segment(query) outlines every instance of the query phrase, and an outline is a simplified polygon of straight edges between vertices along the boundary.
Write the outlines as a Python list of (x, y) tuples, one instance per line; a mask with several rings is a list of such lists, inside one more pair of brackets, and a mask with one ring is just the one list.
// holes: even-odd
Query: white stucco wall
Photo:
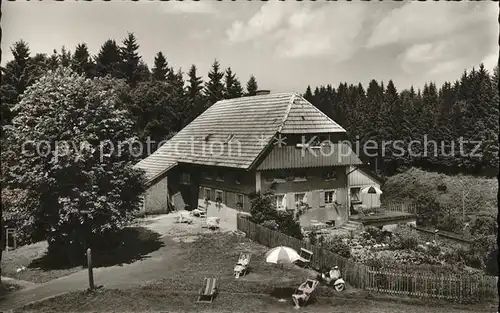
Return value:
[(144, 201), (143, 208), (141, 213), (168, 213), (168, 190), (167, 188), (168, 184), (168, 180), (166, 176), (160, 180), (153, 185), (148, 188), (144, 194)]

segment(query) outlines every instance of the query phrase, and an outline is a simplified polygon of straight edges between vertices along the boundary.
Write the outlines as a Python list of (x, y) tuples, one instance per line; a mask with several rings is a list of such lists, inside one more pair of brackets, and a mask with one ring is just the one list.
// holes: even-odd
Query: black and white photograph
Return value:
[(284, 1), (206, 0), (78, 1), (17, 1), (1, 2), (1, 111), (0, 312), (187, 312), (443, 313), (498, 313), (499, 307), (499, 105), (500, 6), (498, 1)]

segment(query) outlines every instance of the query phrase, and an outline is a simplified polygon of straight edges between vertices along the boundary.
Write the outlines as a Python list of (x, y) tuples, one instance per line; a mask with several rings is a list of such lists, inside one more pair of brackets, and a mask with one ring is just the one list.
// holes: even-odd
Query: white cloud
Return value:
[(261, 6), (259, 11), (246, 22), (236, 21), (227, 32), (228, 39), (233, 43), (244, 42), (252, 40), (269, 42), (274, 48), (277, 55), (286, 57), (295, 58), (311, 56), (331, 56), (334, 61), (342, 61), (348, 59), (359, 47), (357, 40), (368, 12), (368, 6), (357, 3), (338, 3), (319, 6), (314, 6), (301, 3), (290, 3), (268, 2)]
[(449, 45), (454, 43), (447, 41), (437, 41), (439, 42), (430, 43), (416, 44), (411, 46), (404, 51), (398, 58), (404, 71), (408, 73), (412, 74), (418, 71), (422, 70), (422, 68), (430, 64), (434, 64), (443, 60), (447, 60), (448, 55), (446, 54), (446, 50)]
[(498, 15), (498, 8), (493, 10), (491, 5), (479, 3), (474, 4), (457, 2), (458, 6), (449, 6), (446, 2), (439, 5), (433, 3), (423, 6), (416, 2), (394, 10), (376, 26), (374, 31), (368, 41), (367, 47), (371, 48), (395, 44), (406, 47), (405, 51), (397, 57), (402, 69), (407, 73), (416, 75), (423, 74), (429, 77), (446, 74), (453, 75), (477, 65), (482, 59), (487, 67), (494, 63), (491, 51), (498, 51), (497, 44), (498, 36), (496, 32)]
[(277, 2), (266, 2), (255, 15), (252, 16), (246, 24), (240, 21), (235, 21), (227, 32), (228, 37), (231, 42), (243, 42), (255, 39), (272, 31), (279, 27), (284, 20), (286, 15), (291, 11), (291, 9), (297, 7), (294, 5)]
[(452, 33), (456, 33), (468, 28), (475, 24), (484, 23), (485, 17), (491, 17), (491, 13), (497, 14), (490, 3), (444, 2), (423, 3), (419, 2), (410, 2), (404, 6), (394, 9), (376, 25), (367, 43), (367, 47), (376, 47), (396, 43), (410, 43), (423, 42)]
[(163, 11), (168, 14), (185, 14), (183, 13), (192, 14), (213, 14), (217, 12), (214, 7), (212, 3), (208, 1), (169, 1), (163, 3)]
[(499, 56), (499, 52), (498, 49), (495, 50), (498, 50), (494, 52), (488, 55), (484, 58), (482, 62), (487, 70), (491, 72), (489, 73), (492, 73), (494, 68), (498, 65)]
[(451, 73), (461, 69), (464, 62), (464, 60), (462, 59), (455, 59), (455, 60), (439, 62), (430, 69), (428, 73), (430, 75), (438, 75)]

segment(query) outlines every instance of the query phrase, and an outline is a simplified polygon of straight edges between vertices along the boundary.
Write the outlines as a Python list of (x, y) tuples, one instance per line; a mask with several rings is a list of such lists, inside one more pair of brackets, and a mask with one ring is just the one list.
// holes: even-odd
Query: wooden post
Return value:
[(9, 230), (7, 227), (5, 230), (5, 251), (9, 251), (9, 244), (8, 240), (9, 234)]
[(87, 261), (89, 280), (89, 289), (92, 290), (96, 287), (94, 285), (93, 270), (92, 263), (91, 250), (89, 247), (87, 250)]

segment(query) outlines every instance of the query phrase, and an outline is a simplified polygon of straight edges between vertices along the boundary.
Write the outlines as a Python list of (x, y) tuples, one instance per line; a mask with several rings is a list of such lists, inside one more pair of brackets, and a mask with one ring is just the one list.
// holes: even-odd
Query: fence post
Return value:
[(96, 287), (94, 285), (93, 270), (92, 263), (91, 248), (88, 248), (87, 251), (87, 264), (88, 268), (89, 284), (89, 289), (92, 290)]

